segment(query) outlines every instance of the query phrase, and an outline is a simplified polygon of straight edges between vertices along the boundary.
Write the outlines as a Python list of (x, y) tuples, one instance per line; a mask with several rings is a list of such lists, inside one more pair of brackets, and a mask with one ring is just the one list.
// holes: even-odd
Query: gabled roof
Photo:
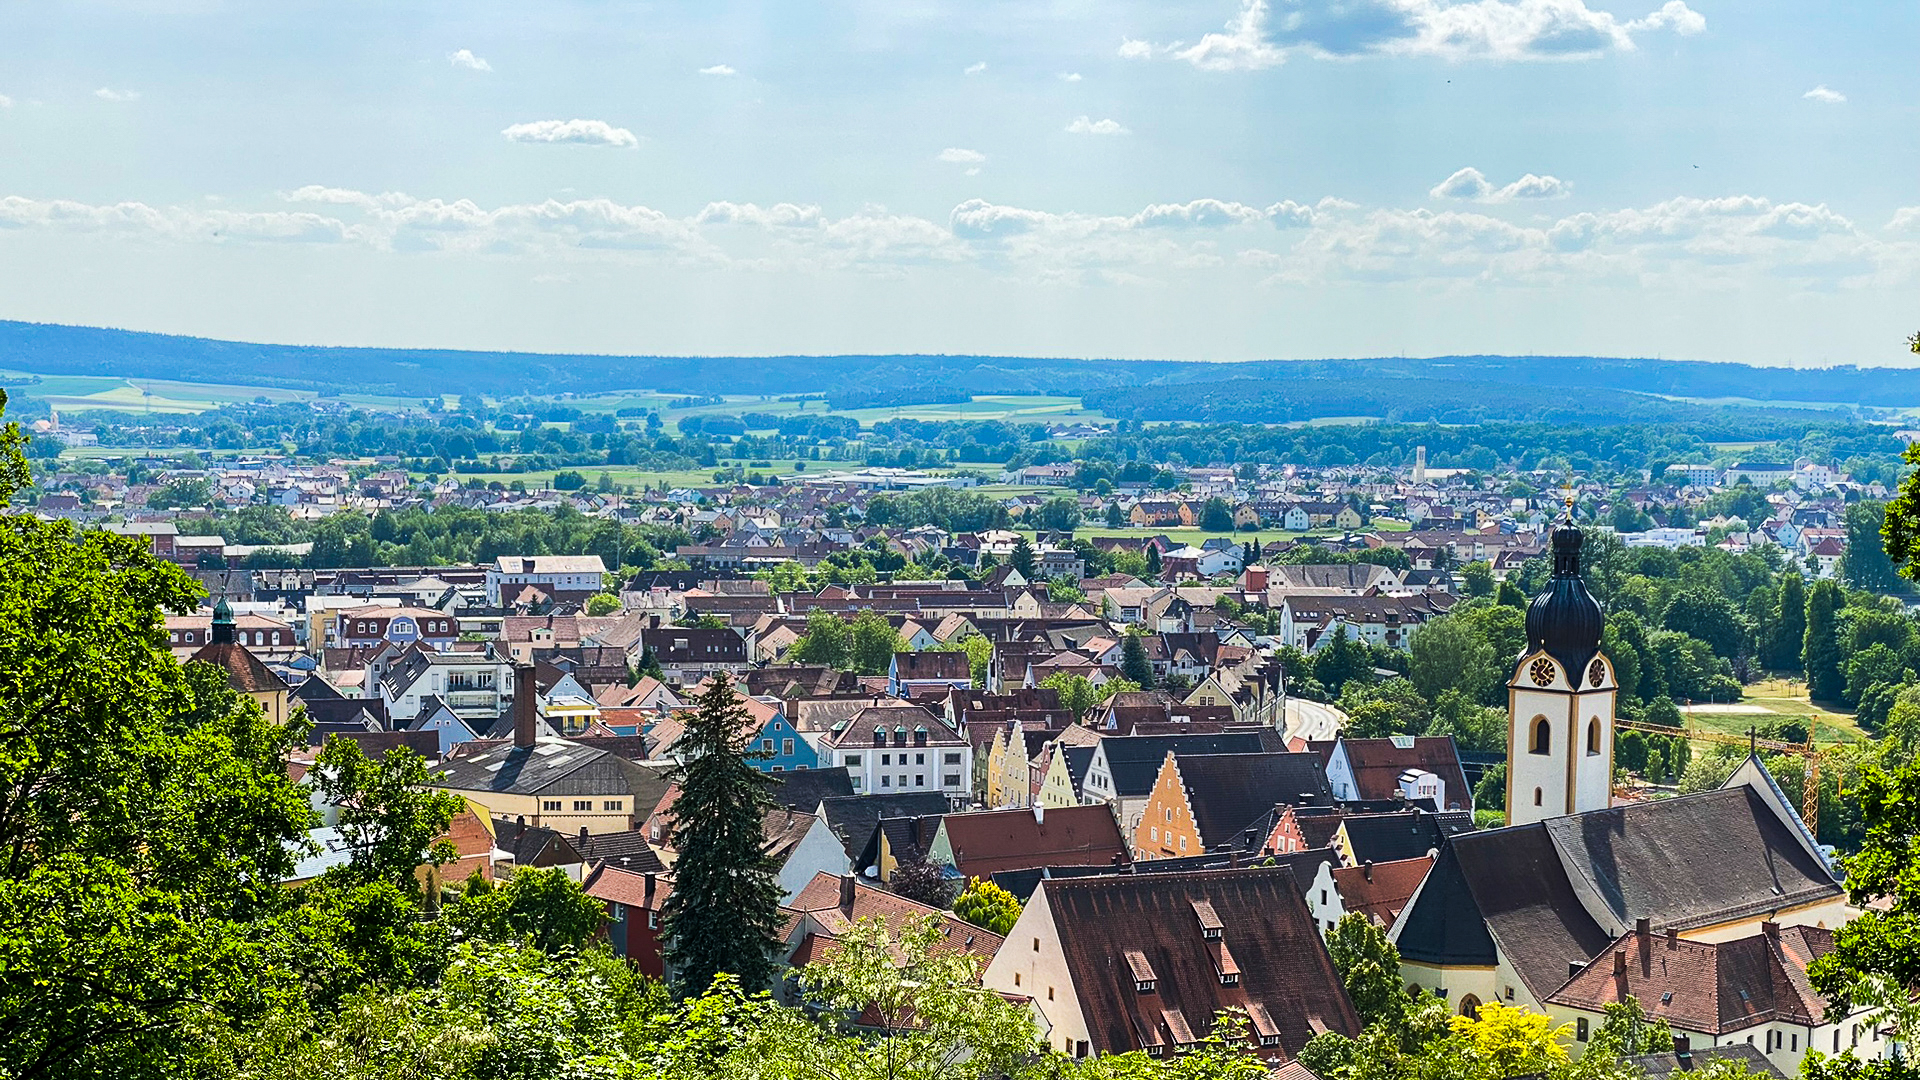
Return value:
[(1402, 737), (1394, 738), (1345, 738), (1341, 741), (1360, 799), (1391, 799), (1400, 792), (1399, 777), (1411, 768), (1436, 774), (1445, 783), (1448, 806), (1442, 809), (1469, 809), (1471, 789), (1465, 778), (1452, 736)]
[[(932, 948), (934, 955), (963, 953), (975, 956), (984, 964), (999, 950), (1005, 938), (965, 922), (949, 912), (934, 908), (856, 881), (850, 882), (823, 871), (816, 874), (785, 908), (808, 916), (813, 929), (799, 945), (793, 960), (796, 967), (830, 954), (832, 943), (862, 918), (883, 918), (892, 934), (898, 936), (910, 919), (934, 917), (942, 935)], [(851, 904), (842, 903), (847, 885), (851, 885)]]
[(1186, 791), (1203, 847), (1209, 850), (1230, 845), (1256, 850), (1266, 835), (1242, 836), (1243, 830), (1270, 814), (1278, 804), (1332, 805), (1332, 797), (1318, 756), (1310, 753), (1261, 753), (1257, 754), (1174, 755), (1174, 761)]
[(1358, 912), (1383, 925), (1391, 926), (1427, 875), (1434, 861), (1432, 857), (1419, 858), (1349, 867), (1337, 867), (1330, 871), (1343, 905), (1348, 912)]
[(789, 771), (770, 775), (777, 781), (769, 789), (769, 794), (776, 802), (802, 812), (813, 813), (823, 800), (853, 795), (850, 775), (847, 770), (824, 768)]
[(433, 785), (453, 790), (503, 792), (528, 795), (581, 795), (634, 794), (636, 810), (643, 808), (642, 788), (664, 790), (665, 782), (652, 770), (609, 753), (562, 739), (542, 738), (530, 749), (507, 744), (482, 753), (451, 759), (438, 768), (429, 780)]
[(1684, 1030), (1718, 1036), (1775, 1020), (1813, 1026), (1823, 1017), (1825, 1004), (1807, 982), (1806, 965), (1833, 948), (1832, 930), (1805, 926), (1782, 927), (1766, 922), (1762, 933), (1720, 943), (1685, 940), (1673, 935), (1633, 932), (1623, 935), (1549, 999), (1555, 1003), (1597, 1012), (1629, 995), (1637, 999), (1650, 1016)]
[(1128, 847), (1110, 810), (1103, 805), (1046, 808), (1037, 817), (1034, 809), (995, 810), (946, 815), (941, 826), (957, 870), (966, 877), (988, 878), (999, 871), (1053, 865), (1115, 865), (1126, 862)]
[(1151, 791), (1161, 764), (1168, 752), (1180, 755), (1211, 755), (1237, 753), (1260, 753), (1284, 748), (1276, 738), (1276, 745), (1268, 745), (1266, 734), (1270, 729), (1259, 731), (1190, 735), (1153, 736), (1121, 736), (1102, 738), (1100, 747), (1112, 779), (1113, 789), (1118, 796), (1139, 796)]
[(1442, 837), (1472, 831), (1472, 819), (1464, 814), (1434, 814), (1416, 810), (1382, 814), (1348, 814), (1342, 822), (1353, 859), (1357, 862), (1387, 862), (1421, 857), (1442, 847)]
[(192, 654), (188, 661), (208, 663), (226, 670), (230, 688), (241, 693), (268, 693), (288, 690), (287, 683), (244, 647), (232, 642), (206, 644)]
[(849, 858), (859, 865), (883, 818), (914, 818), (943, 815), (951, 808), (947, 796), (939, 792), (906, 793), (834, 796), (822, 799), (817, 808), (846, 849)]
[[(1294, 1056), (1314, 1034), (1329, 1030), (1353, 1036), (1360, 1027), (1314, 924), (1293, 873), (1285, 867), (1161, 874), (1113, 875), (1043, 881), (1040, 886), (1096, 1051), (1117, 1052), (1205, 1037), (1220, 1009), (1239, 1007), (1271, 1029), (1280, 1045), (1263, 1051), (1263, 1056)], [(1195, 901), (1204, 901), (1224, 929), (1219, 940), (1206, 939)], [(1231, 985), (1222, 985), (1223, 945), (1240, 975)], [(1129, 953), (1153, 973), (1149, 989), (1140, 988)]]

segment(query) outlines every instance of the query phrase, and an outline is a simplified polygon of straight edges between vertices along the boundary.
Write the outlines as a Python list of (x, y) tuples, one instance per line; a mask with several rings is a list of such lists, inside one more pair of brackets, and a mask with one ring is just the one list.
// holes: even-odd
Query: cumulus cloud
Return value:
[(141, 97), (138, 91), (118, 90), (107, 87), (100, 87), (94, 92), (94, 96), (101, 100), (115, 103), (136, 101)]
[(966, 67), (962, 73), (969, 76), (980, 74), (987, 69), (987, 65), (985, 61), (980, 61)]
[(0, 109), (4, 109), (13, 107), (13, 99), (6, 95), (0, 93)]
[(572, 119), (568, 120), (547, 120), (516, 124), (503, 129), (502, 135), (511, 141), (529, 143), (565, 143), (627, 147), (638, 146), (638, 138), (629, 130), (611, 125), (601, 120)]
[(1121, 55), (1128, 58), (1172, 57), (1211, 71), (1251, 71), (1279, 65), (1294, 51), (1321, 58), (1381, 56), (1430, 56), (1453, 60), (1585, 60), (1636, 48), (1636, 37), (1660, 31), (1689, 36), (1705, 31), (1705, 18), (1681, 0), (1668, 0), (1661, 8), (1640, 18), (1623, 20), (1610, 13), (1589, 8), (1584, 0), (1290, 0), (1276, 19), (1266, 0), (1241, 0), (1240, 10), (1222, 32), (1208, 33), (1192, 44), (1181, 42), (1158, 45), (1142, 40), (1123, 40)]
[[(812, 204), (711, 202), (689, 215), (601, 199), (571, 199), (484, 206), (470, 199), (419, 198), (396, 192), (374, 193), (316, 184), (281, 193), (281, 205), (257, 210), (222, 204), (173, 206), (0, 197), (0, 229), (35, 230), (141, 243), (343, 245), (384, 253), (435, 252), (472, 258), (529, 257), (541, 272), (563, 273), (598, 259), (630, 264), (900, 274), (925, 266), (973, 265), (1032, 284), (1161, 283), (1170, 277), (1246, 273), (1273, 284), (1410, 282), (1520, 288), (1573, 285), (1733, 290), (1764, 279), (1796, 281), (1817, 288), (1909, 286), (1920, 277), (1920, 207), (1902, 208), (1880, 229), (1862, 228), (1834, 207), (1738, 194), (1509, 222), (1480, 206), (1363, 208), (1337, 198), (1258, 204), (1217, 197), (1157, 203), (1128, 212), (1091, 213), (967, 200), (940, 221), (871, 206), (836, 215)], [(1481, 176), (1482, 187), (1462, 179), (1461, 190), (1503, 191)]]
[(1840, 104), (1848, 101), (1845, 95), (1826, 86), (1821, 84), (1803, 94), (1803, 99), (1810, 100), (1825, 104)]
[(1069, 123), (1065, 129), (1068, 133), (1109, 136), (1130, 134), (1130, 130), (1111, 119), (1092, 120), (1089, 116), (1082, 115)]
[(487, 60), (476, 55), (469, 49), (462, 48), (448, 55), (449, 62), (452, 66), (482, 72), (492, 72), (493, 70)]
[(1191, 47), (1171, 49), (1172, 55), (1203, 70), (1224, 72), (1257, 70), (1279, 65), (1285, 61), (1285, 52), (1269, 41), (1265, 32), (1268, 10), (1266, 0), (1245, 0), (1238, 16), (1228, 23), (1225, 32), (1208, 33)]
[(1552, 176), (1543, 176), (1530, 173), (1503, 187), (1496, 187), (1476, 168), (1466, 167), (1456, 171), (1429, 191), (1433, 198), (1493, 203), (1524, 200), (1557, 199), (1570, 195), (1572, 184)]
[(1071, 83), (1076, 83), (1082, 81), (1082, 76), (1076, 72), (1069, 72), (1059, 74), (1060, 81)]
[(737, 70), (726, 64), (718, 64), (699, 69), (698, 74), (710, 76), (729, 77), (737, 74)]

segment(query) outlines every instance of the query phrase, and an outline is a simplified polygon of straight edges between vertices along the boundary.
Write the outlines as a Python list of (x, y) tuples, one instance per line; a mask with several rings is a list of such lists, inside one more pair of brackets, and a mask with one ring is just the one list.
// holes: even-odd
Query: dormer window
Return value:
[(1203, 938), (1208, 941), (1221, 941), (1223, 937), (1224, 925), (1210, 902), (1204, 899), (1191, 901), (1191, 905), (1197, 918)]
[(1137, 992), (1143, 994), (1155, 992), (1157, 985), (1157, 976), (1141, 951), (1129, 950), (1124, 954), (1134, 981)]

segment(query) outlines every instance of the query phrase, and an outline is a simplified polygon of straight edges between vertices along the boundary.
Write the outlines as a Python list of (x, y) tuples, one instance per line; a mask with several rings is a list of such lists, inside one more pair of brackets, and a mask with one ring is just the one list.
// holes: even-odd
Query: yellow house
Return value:
[(1345, 506), (1333, 516), (1333, 524), (1345, 530), (1353, 530), (1361, 528), (1364, 524), (1364, 517), (1351, 506)]

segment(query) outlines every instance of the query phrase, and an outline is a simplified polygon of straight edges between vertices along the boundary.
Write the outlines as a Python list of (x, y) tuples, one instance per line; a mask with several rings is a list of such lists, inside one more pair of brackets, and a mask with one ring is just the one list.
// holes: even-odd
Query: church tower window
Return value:
[(1529, 753), (1543, 755), (1551, 754), (1551, 727), (1549, 721), (1544, 717), (1536, 717), (1533, 722)]

